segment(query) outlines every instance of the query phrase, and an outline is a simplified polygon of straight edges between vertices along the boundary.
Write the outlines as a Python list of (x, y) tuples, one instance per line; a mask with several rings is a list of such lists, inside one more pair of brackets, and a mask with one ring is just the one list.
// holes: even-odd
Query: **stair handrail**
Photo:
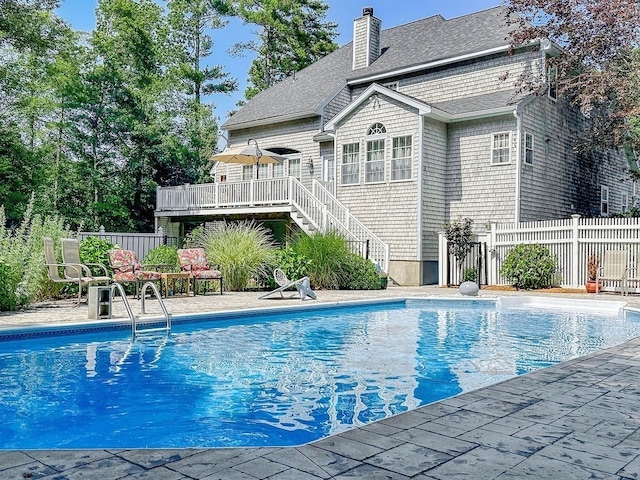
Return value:
[(313, 179), (311, 195), (322, 203), (327, 209), (327, 213), (334, 217), (342, 225), (350, 232), (354, 232), (352, 225), (356, 225), (366, 238), (353, 234), (358, 240), (363, 241), (370, 240), (372, 249), (380, 253), (382, 258), (375, 258), (383, 271), (388, 272), (389, 260), (389, 245), (384, 242), (358, 219), (323, 185), (315, 179)]
[(136, 326), (136, 321), (132, 319), (132, 330), (133, 336), (140, 332), (152, 332), (166, 330), (167, 333), (171, 331), (171, 315), (168, 311), (157, 287), (154, 283), (148, 281), (142, 286), (141, 293), (141, 314), (146, 314), (145, 301), (146, 293), (147, 289), (151, 289), (155, 297), (159, 303), (163, 312), (166, 322), (166, 326), (157, 328), (147, 328), (139, 331)]
[[(310, 191), (297, 179), (290, 177), (290, 201), (293, 207), (297, 209), (318, 231), (326, 231), (329, 226), (354, 239), (361, 242), (368, 242), (369, 248), (369, 258), (380, 266), (383, 271), (388, 271), (389, 251), (388, 245), (381, 240), (345, 208), (336, 197), (314, 179), (314, 192)], [(339, 212), (330, 210), (329, 203), (338, 208)], [(322, 197), (314, 193), (317, 186)]]
[(111, 286), (111, 294), (112, 300), (115, 296), (116, 290), (119, 292), (123, 300), (124, 305), (128, 315), (132, 323), (132, 329), (135, 324), (137, 317), (134, 315), (125, 293), (124, 289), (121, 283), (117, 282), (113, 282)]

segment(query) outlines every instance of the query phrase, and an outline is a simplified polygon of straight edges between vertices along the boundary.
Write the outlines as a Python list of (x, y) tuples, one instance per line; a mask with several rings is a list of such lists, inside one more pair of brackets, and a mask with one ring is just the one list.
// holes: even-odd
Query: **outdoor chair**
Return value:
[(220, 270), (211, 268), (207, 260), (204, 248), (188, 248), (186, 249), (177, 249), (178, 256), (180, 263), (181, 271), (189, 273), (193, 283), (194, 297), (198, 291), (198, 284), (202, 283), (204, 287), (203, 293), (206, 294), (206, 286), (207, 282), (213, 282), (218, 281), (220, 294), (223, 295), (223, 278)]
[(634, 267), (630, 270), (626, 279), (626, 293), (629, 294), (629, 283), (634, 282), (637, 289), (640, 284), (640, 254), (636, 254), (636, 263)]
[[(295, 287), (301, 300), (304, 300), (308, 297), (315, 300), (316, 299), (316, 295), (311, 288), (309, 278), (306, 276), (294, 281), (289, 280), (282, 270), (278, 268), (276, 268), (273, 273), (274, 277), (274, 281), (280, 286), (272, 291), (265, 293), (258, 298), (262, 299), (276, 293), (280, 294), (281, 298), (285, 298), (283, 292), (288, 289)], [(293, 298), (297, 294), (293, 294), (287, 298)]]
[(628, 274), (627, 263), (628, 254), (626, 250), (607, 250), (604, 254), (604, 261), (598, 272), (596, 279), (596, 285), (598, 285), (598, 294), (602, 289), (603, 281), (620, 282), (621, 294), (626, 296), (627, 292), (627, 278)]
[(161, 272), (154, 270), (146, 270), (140, 263), (135, 252), (130, 250), (118, 249), (109, 250), (109, 258), (110, 264), (114, 272), (113, 281), (120, 283), (135, 283), (135, 295), (138, 299), (140, 295), (140, 288), (142, 284), (148, 281), (158, 281), (160, 288), (160, 293), (162, 293), (162, 276)]
[[(98, 263), (82, 263), (80, 258), (79, 249), (79, 243), (77, 239), (67, 238), (61, 238), (62, 250), (62, 254), (63, 262), (70, 265), (75, 265), (79, 264), (83, 266), (83, 270), (89, 273), (93, 279), (93, 283), (104, 283), (108, 286), (111, 281), (107, 268), (103, 265)], [(77, 270), (68, 265), (65, 269), (65, 276), (68, 278), (73, 278), (77, 277)], [(96, 270), (101, 270), (100, 275), (96, 275), (91, 271), (91, 267), (95, 267)]]
[[(100, 283), (104, 281), (99, 277), (93, 277), (88, 267), (79, 263), (73, 262), (66, 263), (66, 262), (59, 263), (56, 258), (53, 239), (49, 237), (43, 237), (45, 264), (47, 268), (48, 277), (52, 282), (59, 283), (76, 284), (78, 287), (78, 297), (75, 306), (79, 306), (82, 299), (82, 291), (83, 287), (96, 283)], [(61, 270), (64, 273), (60, 275)]]

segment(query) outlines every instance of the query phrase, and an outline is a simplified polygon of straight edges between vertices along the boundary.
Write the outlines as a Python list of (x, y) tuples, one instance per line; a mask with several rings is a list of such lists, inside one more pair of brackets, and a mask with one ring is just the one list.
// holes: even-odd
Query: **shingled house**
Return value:
[[(184, 222), (250, 218), (268, 222), (276, 231), (297, 226), (307, 231), (337, 228), (354, 241), (366, 244), (367, 255), (402, 285), (437, 283), (438, 233), (446, 222), (469, 216), (477, 227), (492, 221), (515, 222), (565, 218), (575, 213), (590, 216), (620, 212), (632, 203), (633, 187), (624, 153), (616, 151), (578, 155), (573, 149), (586, 117), (558, 95), (546, 59), (558, 51), (553, 42), (541, 41), (511, 52), (505, 9), (498, 7), (447, 20), (438, 15), (384, 30), (370, 7), (354, 23), (353, 41), (291, 77), (258, 94), (224, 124), (230, 147), (245, 145), (251, 139), (261, 147), (286, 156), (284, 164), (260, 166), (259, 181), (253, 165), (217, 164), (214, 184), (158, 188), (157, 222), (170, 234), (178, 233)], [(534, 92), (523, 91), (519, 84), (522, 73), (539, 80), (544, 87)]]

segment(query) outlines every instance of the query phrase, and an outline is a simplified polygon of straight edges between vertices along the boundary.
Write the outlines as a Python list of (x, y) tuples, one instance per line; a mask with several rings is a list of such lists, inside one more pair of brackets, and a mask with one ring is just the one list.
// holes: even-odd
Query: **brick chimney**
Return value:
[(373, 16), (373, 7), (364, 7), (362, 17), (354, 19), (353, 57), (353, 70), (365, 68), (371, 65), (381, 54), (381, 20)]

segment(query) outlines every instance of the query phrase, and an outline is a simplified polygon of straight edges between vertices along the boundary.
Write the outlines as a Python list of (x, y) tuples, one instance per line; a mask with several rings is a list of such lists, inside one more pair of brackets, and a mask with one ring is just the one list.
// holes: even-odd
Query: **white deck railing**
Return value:
[[(213, 184), (187, 185), (172, 187), (158, 187), (157, 192), (157, 211), (194, 212), (210, 209), (240, 207), (256, 207), (268, 205), (289, 205), (305, 217), (313, 229), (323, 232), (332, 229), (341, 233), (351, 242), (357, 242), (367, 245), (366, 255), (382, 269), (388, 272), (389, 262), (389, 247), (349, 212), (321, 183), (314, 180), (312, 192), (296, 179), (292, 177), (237, 182), (222, 182)], [(358, 253), (365, 254), (363, 249), (354, 248)]]
[(282, 204), (290, 204), (290, 183), (289, 178), (276, 178), (274, 179), (254, 180), (239, 182), (222, 182), (210, 184), (186, 185), (171, 187), (158, 187), (157, 192), (157, 211), (176, 211), (212, 209), (227, 207), (239, 207)]

